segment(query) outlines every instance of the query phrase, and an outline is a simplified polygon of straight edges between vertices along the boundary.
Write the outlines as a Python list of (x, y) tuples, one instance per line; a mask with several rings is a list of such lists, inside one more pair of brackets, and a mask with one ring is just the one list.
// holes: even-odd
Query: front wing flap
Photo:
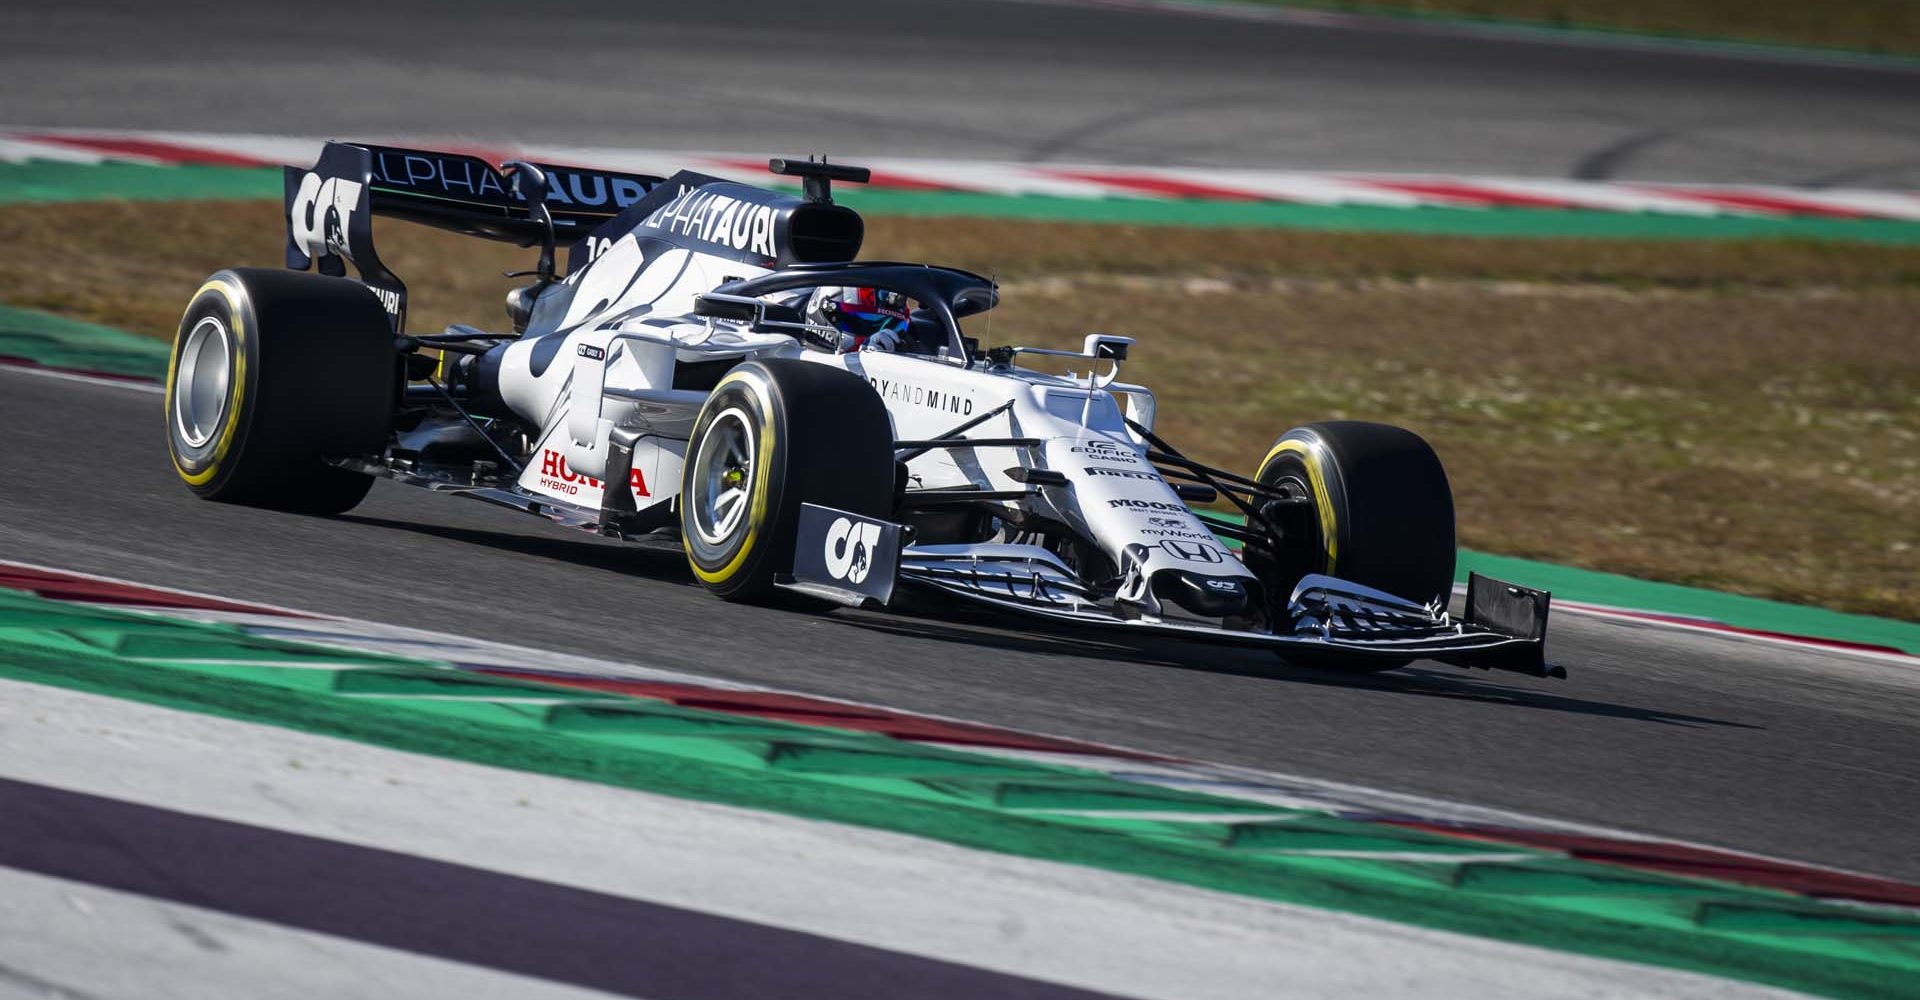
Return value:
[(1226, 627), (1209, 621), (1154, 619), (1125, 616), (1110, 604), (1093, 601), (1037, 566), (1020, 572), (962, 570), (953, 564), (913, 558), (915, 550), (907, 548), (899, 580), (1045, 620), (1216, 643), (1265, 647), (1300, 662), (1327, 661), (1432, 659), (1459, 666), (1510, 671), (1541, 677), (1566, 677), (1565, 669), (1544, 660), (1544, 640), (1549, 594), (1473, 574), (1469, 576), (1467, 613), (1457, 620), (1438, 607), (1426, 608), (1330, 577), (1308, 577), (1290, 600), (1291, 621), (1273, 631)]
[(953, 595), (1043, 619), (1091, 627), (1157, 635), (1218, 644), (1263, 647), (1300, 662), (1329, 661), (1431, 659), (1458, 666), (1516, 672), (1539, 677), (1565, 678), (1565, 669), (1544, 659), (1544, 636), (1510, 635), (1469, 620), (1451, 620), (1446, 627), (1401, 631), (1382, 629), (1363, 636), (1348, 634), (1281, 633), (1231, 629), (1204, 622), (1127, 619), (1097, 605), (1066, 606), (1041, 603), (970, 587), (956, 578), (902, 570), (901, 581), (935, 588)]

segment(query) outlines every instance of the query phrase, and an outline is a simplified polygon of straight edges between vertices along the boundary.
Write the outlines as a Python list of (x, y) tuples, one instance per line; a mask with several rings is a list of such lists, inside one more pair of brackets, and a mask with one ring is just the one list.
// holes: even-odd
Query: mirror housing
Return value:
[(506, 308), (515, 334), (524, 334), (530, 322), (539, 293), (548, 285), (536, 284), (518, 287), (509, 291), (506, 296)]
[(549, 181), (544, 171), (526, 161), (512, 160), (502, 164), (509, 179), (512, 191), (526, 202), (529, 219), (540, 227), (541, 250), (535, 273), (540, 284), (549, 284), (556, 280), (555, 262), (556, 238), (553, 221), (547, 203)]
[(1135, 342), (1134, 338), (1097, 333), (1087, 335), (1083, 342), (1083, 354), (1088, 357), (1119, 362), (1127, 359), (1129, 346)]

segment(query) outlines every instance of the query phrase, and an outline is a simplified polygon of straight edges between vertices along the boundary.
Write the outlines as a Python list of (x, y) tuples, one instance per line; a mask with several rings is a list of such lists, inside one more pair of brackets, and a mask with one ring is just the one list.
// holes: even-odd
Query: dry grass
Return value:
[(1920, 53), (1920, 5), (1910, 0), (1631, 0), (1263, 0), (1277, 5), (1354, 9), (1394, 9), (1429, 14), (1518, 19), (1550, 23), (1761, 42), (1844, 47), (1891, 53)]
[[(1331, 416), (1386, 420), (1414, 427), (1436, 445), (1454, 478), (1464, 544), (1488, 550), (1869, 613), (1920, 620), (1920, 249), (1780, 242), (1496, 241), (1452, 238), (873, 219), (866, 256), (936, 260), (996, 273), (1007, 303), (970, 329), (998, 343), (1071, 344), (1093, 329), (1140, 337), (1129, 373), (1160, 392), (1163, 429), (1200, 457), (1244, 470), (1285, 426)], [(281, 251), (276, 205), (100, 205), (0, 208), (0, 299), (166, 337), (186, 297), (206, 273), (226, 264), (278, 264)], [(393, 224), (380, 233), (387, 260), (415, 289), (415, 328), (498, 317), (502, 268), (527, 265), (528, 252)]]

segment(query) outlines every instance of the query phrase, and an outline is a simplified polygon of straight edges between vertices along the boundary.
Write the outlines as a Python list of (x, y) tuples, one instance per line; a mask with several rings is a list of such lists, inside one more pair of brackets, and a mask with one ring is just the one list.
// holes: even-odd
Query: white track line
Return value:
[(164, 387), (156, 382), (96, 376), (50, 368), (0, 363), (0, 371), (13, 372), (57, 380), (118, 388), (149, 394), (164, 394)]

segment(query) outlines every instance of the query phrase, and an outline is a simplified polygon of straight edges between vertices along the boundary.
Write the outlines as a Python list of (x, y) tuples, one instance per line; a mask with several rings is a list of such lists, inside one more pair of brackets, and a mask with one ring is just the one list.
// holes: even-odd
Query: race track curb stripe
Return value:
[[(1884, 903), (1920, 908), (1920, 887), (1696, 844), (1658, 840), (1601, 828), (1298, 777), (1212, 765), (853, 702), (792, 693), (683, 673), (351, 619), (335, 618), (35, 566), (0, 562), (0, 586), (56, 601), (158, 612), (235, 628), (254, 637), (430, 661), (478, 674), (651, 699), (702, 710), (880, 734), (907, 741), (962, 747), (1044, 763), (1096, 770), (1127, 783), (1165, 789), (1221, 793), (1256, 802), (1263, 811), (1310, 813), (1454, 832), (1486, 840), (1529, 845), (1544, 843), (1584, 856), (1677, 874), (1695, 874), (1824, 898)], [(1074, 795), (1076, 808), (1093, 809), (1105, 798)]]
[(1823, 646), (1867, 654), (1883, 654), (1901, 663), (1915, 665), (1920, 653), (1920, 623), (1854, 614), (1614, 574), (1462, 549), (1458, 565), (1459, 580), (1471, 571), (1552, 591), (1556, 605), (1577, 606), (1582, 612), (1676, 627)]
[[(1920, 194), (1897, 191), (1579, 181), (1564, 179), (1205, 168), (1168, 168), (882, 158), (863, 161), (875, 170), (870, 185), (842, 187), (840, 199), (867, 213), (999, 217), (1111, 223), (1272, 227), (1524, 237), (1738, 238), (1767, 235), (1899, 243), (1920, 242)], [(248, 135), (15, 129), (0, 132), (0, 203), (99, 199), (278, 198), (283, 191), (277, 164), (310, 162), (322, 140)], [(492, 159), (513, 155), (663, 176), (685, 167), (754, 183), (772, 183), (762, 158), (734, 154), (558, 146), (485, 152)], [(403, 141), (428, 147), (446, 144), (419, 138)]]
[[(1588, 860), (1562, 846), (1492, 843), (1482, 831), (1419, 828), (1128, 781), (1101, 771), (1000, 754), (958, 751), (879, 735), (692, 708), (654, 700), (481, 675), (429, 660), (331, 648), (252, 635), (235, 627), (49, 600), (0, 589), (0, 676), (243, 719), (487, 764), (906, 833), (969, 847), (1099, 868), (1265, 899), (1315, 906), (1577, 953), (1648, 963), (1846, 997), (1899, 996), (1920, 972), (1920, 908), (1826, 901), (1792, 893)], [(1911, 887), (1827, 872), (1872, 894), (1900, 896)]]
[(170, 351), (168, 342), (38, 311), (0, 305), (0, 363), (24, 364), (89, 375), (159, 381), (165, 375)]
[(118, 200), (146, 201), (220, 199), (258, 199), (277, 198), (283, 195), (283, 181), (279, 171), (253, 167), (179, 165), (175, 166), (119, 162), (86, 163), (78, 164), (36, 160), (24, 163), (0, 162), (0, 204)]

